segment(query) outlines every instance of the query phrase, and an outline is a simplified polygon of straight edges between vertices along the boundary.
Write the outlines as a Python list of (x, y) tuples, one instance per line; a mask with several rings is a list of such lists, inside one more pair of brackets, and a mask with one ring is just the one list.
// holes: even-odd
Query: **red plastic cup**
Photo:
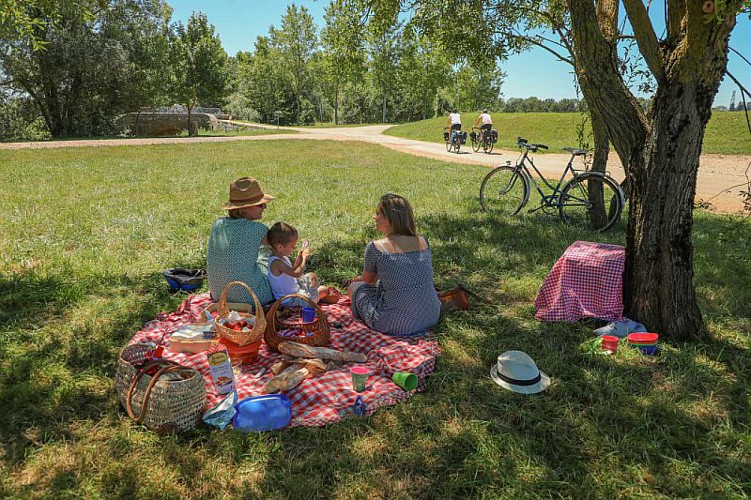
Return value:
[(612, 353), (614, 353), (617, 351), (619, 343), (619, 338), (615, 336), (609, 335), (604, 335), (601, 337), (602, 341), (601, 348)]

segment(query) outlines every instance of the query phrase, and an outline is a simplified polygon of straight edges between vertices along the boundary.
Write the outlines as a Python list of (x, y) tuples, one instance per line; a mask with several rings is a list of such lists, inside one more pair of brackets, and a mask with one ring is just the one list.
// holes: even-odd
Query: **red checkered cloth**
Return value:
[(623, 318), (622, 289), (622, 281), (625, 258), (625, 251), (622, 246), (581, 241), (577, 241), (570, 245), (554, 265), (544, 282), (535, 300), (536, 318), (541, 321), (556, 322), (560, 321), (574, 322), (584, 317), (592, 317), (613, 321)]
[[(287, 393), (292, 405), (292, 418), (290, 426), (320, 426), (337, 422), (353, 414), (353, 407), (358, 395), (366, 406), (365, 414), (371, 415), (380, 407), (393, 405), (411, 396), (390, 380), (395, 371), (413, 372), (419, 379), (418, 391), (424, 390), (426, 380), (434, 370), (436, 358), (441, 350), (431, 334), (421, 339), (402, 340), (373, 331), (352, 316), (349, 299), (345, 297), (336, 305), (320, 305), (331, 327), (330, 348), (365, 353), (369, 360), (362, 365), (372, 370), (366, 391), (359, 393), (353, 390), (349, 370), (352, 364), (308, 378)], [(150, 322), (129, 341), (128, 345), (147, 341), (166, 346), (171, 333), (185, 325), (199, 321), (202, 316), (201, 311), (212, 303), (209, 294), (189, 296), (174, 313), (159, 315), (156, 320)], [(262, 386), (274, 376), (268, 369), (273, 363), (281, 359), (281, 355), (271, 352), (263, 342), (255, 363), (234, 368), (238, 399), (260, 395)], [(192, 354), (174, 353), (165, 348), (164, 358), (198, 370), (203, 376), (206, 384), (208, 407), (215, 405), (222, 397), (215, 392), (205, 353)], [(254, 377), (265, 366), (267, 372), (258, 378)]]

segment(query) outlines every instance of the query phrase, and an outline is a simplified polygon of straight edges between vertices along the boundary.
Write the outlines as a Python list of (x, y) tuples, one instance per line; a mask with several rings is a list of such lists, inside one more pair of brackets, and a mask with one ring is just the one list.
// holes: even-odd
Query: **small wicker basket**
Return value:
[[(330, 329), (327, 321), (320, 307), (306, 296), (299, 294), (291, 294), (283, 297), (278, 300), (272, 305), (267, 314), (266, 318), (267, 328), (266, 326), (265, 339), (266, 343), (271, 350), (278, 352), (278, 346), (281, 342), (290, 341), (317, 347), (326, 347), (329, 343), (329, 335)], [(300, 321), (295, 323), (285, 322), (276, 315), (279, 308), (285, 300), (296, 297), (303, 299), (316, 309), (316, 318), (313, 322), (305, 323)], [(293, 329), (299, 331), (302, 335), (293, 336), (287, 337), (279, 335), (278, 331), (284, 329)], [(313, 335), (304, 335), (306, 332), (314, 332)]]
[[(238, 281), (234, 281), (229, 283), (225, 286), (217, 303), (216, 331), (218, 335), (240, 346), (257, 342), (263, 338), (266, 327), (266, 320), (263, 314), (263, 308), (258, 298), (251, 288), (245, 283)], [(229, 289), (237, 285), (244, 287), (249, 293), (253, 299), (255, 304), (255, 315), (247, 312), (242, 312), (236, 309), (242, 318), (248, 318), (255, 317), (255, 324), (253, 328), (248, 331), (239, 331), (228, 328), (220, 324), (219, 320), (227, 317), (230, 313), (230, 309), (227, 303), (226, 295)]]
[[(154, 347), (144, 344), (134, 344), (123, 349), (118, 359), (118, 364), (115, 380), (115, 385), (121, 403), (133, 420), (160, 434), (176, 431), (185, 431), (198, 427), (206, 405), (206, 395), (205, 382), (201, 374), (195, 370), (164, 360), (148, 363), (142, 367), (133, 366), (145, 362), (146, 354)], [(155, 365), (159, 369), (153, 376), (144, 373)]]

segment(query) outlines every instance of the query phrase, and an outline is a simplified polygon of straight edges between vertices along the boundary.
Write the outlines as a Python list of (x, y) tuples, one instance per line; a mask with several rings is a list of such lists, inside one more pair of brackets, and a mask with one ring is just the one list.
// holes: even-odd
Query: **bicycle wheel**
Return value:
[(516, 215), (528, 200), (530, 189), (526, 175), (510, 166), (504, 165), (491, 170), (482, 181), (480, 192), (480, 200), (481, 206), (484, 211), (496, 214), (503, 214)]
[(475, 137), (472, 141), (472, 149), (474, 152), (478, 152), (481, 146), (481, 141), (477, 139), (479, 139), (479, 137), (475, 136)]
[(609, 229), (619, 220), (623, 206), (623, 201), (619, 185), (613, 180), (607, 177), (593, 173), (585, 173), (575, 177), (568, 182), (562, 190), (559, 202), (559, 216), (566, 223), (571, 226), (603, 232)]
[(488, 154), (492, 152), (494, 145), (491, 139), (489, 137), (487, 140), (483, 141), (483, 149), (486, 154)]
[(452, 142), (453, 141), (449, 140), (447, 141), (446, 142), (446, 150), (447, 152), (451, 152), (453, 145), (452, 147)]

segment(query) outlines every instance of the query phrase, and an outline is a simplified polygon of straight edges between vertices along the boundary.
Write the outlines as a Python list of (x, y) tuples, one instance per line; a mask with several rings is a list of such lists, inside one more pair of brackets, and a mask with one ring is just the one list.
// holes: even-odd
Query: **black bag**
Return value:
[(470, 138), (472, 142), (477, 142), (477, 135), (475, 131), (472, 131), (470, 134)]
[(460, 141), (462, 145), (466, 144), (467, 138), (468, 135), (466, 131), (460, 133)]
[(492, 129), (491, 132), (491, 138), (493, 143), (496, 143), (498, 139), (498, 132), (496, 129)]
[(443, 133), (444, 141), (447, 142), (449, 141), (449, 132), (445, 131)]

